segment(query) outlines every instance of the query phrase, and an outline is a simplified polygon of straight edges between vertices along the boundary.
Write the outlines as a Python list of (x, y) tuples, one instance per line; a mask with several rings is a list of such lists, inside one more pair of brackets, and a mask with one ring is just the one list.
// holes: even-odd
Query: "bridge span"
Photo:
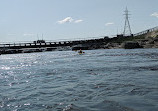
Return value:
[(158, 31), (158, 25), (157, 27), (151, 28), (144, 31), (142, 31), (138, 33), (134, 34), (134, 36), (138, 36), (146, 34), (154, 31)]
[[(65, 40), (56, 42), (50, 41), (39, 40), (31, 42), (27, 42), (15, 43), (0, 43), (0, 50), (13, 49), (17, 49), (32, 48), (37, 48), (52, 47), (66, 46), (70, 46), (71, 47), (75, 45), (82, 44), (100, 44), (107, 43), (111, 41), (114, 41), (122, 37), (126, 38), (123, 36), (114, 36), (109, 38), (108, 36), (100, 36), (100, 38), (93, 38), (86, 40), (87, 39), (73, 40)], [(154, 31), (158, 31), (158, 26), (153, 28), (134, 34), (130, 37), (135, 37), (149, 33)]]
[(52, 47), (67, 46), (71, 46), (69, 47), (79, 44), (85, 44), (94, 43), (98, 43), (103, 42), (108, 40), (108, 38), (107, 37), (101, 38), (96, 39), (98, 38), (86, 40), (82, 40), (66, 41), (67, 40), (63, 41), (55, 42), (48, 41), (48, 42), (44, 40), (39, 40), (31, 42), (25, 43), (26, 42), (20, 43), (4, 43), (0, 44), (0, 48), (1, 50), (4, 49), (16, 49), (31, 48), (37, 48), (48, 47)]

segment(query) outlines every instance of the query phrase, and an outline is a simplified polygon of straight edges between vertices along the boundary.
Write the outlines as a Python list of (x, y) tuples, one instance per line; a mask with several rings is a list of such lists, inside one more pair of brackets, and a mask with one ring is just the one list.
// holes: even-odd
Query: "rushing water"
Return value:
[(78, 55), (77, 52), (69, 51), (59, 51), (39, 53), (20, 54), (6, 55), (0, 55), (0, 111), (158, 111), (158, 49), (136, 49), (132, 50), (114, 49), (109, 49), (107, 50), (95, 50), (85, 51), (85, 54), (81, 55)]

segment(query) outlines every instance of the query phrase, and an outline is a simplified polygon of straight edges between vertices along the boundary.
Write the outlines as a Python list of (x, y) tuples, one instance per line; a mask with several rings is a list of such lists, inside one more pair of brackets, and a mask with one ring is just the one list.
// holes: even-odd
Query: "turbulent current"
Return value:
[(60, 51), (48, 52), (21, 54), (0, 55), (0, 111), (158, 111), (158, 49), (135, 49), (131, 50), (117, 49), (108, 49), (106, 50), (89, 50), (84, 52), (86, 53), (80, 55), (76, 52), (70, 51)]

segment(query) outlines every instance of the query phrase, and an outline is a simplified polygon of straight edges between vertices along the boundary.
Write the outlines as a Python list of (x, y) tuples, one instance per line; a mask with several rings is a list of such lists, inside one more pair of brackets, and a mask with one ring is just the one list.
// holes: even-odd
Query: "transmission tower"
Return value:
[(125, 36), (131, 36), (132, 34), (131, 27), (130, 29), (129, 17), (129, 13), (127, 12), (129, 12), (126, 6), (125, 15), (124, 13), (125, 17), (125, 24), (123, 34)]

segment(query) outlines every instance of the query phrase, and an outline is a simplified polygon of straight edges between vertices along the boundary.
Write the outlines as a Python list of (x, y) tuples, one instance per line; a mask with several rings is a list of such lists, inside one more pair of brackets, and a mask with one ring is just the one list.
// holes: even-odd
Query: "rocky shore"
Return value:
[(105, 42), (98, 44), (97, 43), (93, 44), (80, 44), (76, 46), (72, 47), (72, 50), (77, 50), (81, 49), (85, 50), (98, 49), (120, 49), (120, 48), (124, 49), (128, 49), (143, 48), (158, 48), (158, 36), (154, 37), (147, 37), (143, 36), (141, 37), (131, 37), (117, 38), (113, 39), (107, 43), (108, 42)]
[(85, 50), (102, 49), (121, 49), (119, 48), (127, 49), (144, 48), (158, 48), (158, 31), (154, 31), (149, 33), (137, 36), (127, 36), (125, 37), (121, 35), (119, 35), (116, 37), (110, 38), (106, 37), (99, 39), (88, 40), (82, 41), (75, 41), (71, 43), (67, 44), (60, 44), (55, 47), (50, 47), (44, 46), (46, 47), (28, 48), (19, 48), (15, 49), (9, 48), (1, 48), (0, 51), (0, 55), (3, 54), (7, 54), (24, 53), (40, 52), (51, 51), (58, 51), (75, 50), (81, 50), (79, 49)]
[(124, 41), (124, 42), (120, 44), (121, 43), (109, 43), (103, 46), (105, 47), (102, 48), (109, 49), (114, 49), (121, 48), (128, 49), (143, 48), (158, 48), (158, 38), (150, 38), (146, 39), (143, 39), (135, 41), (136, 40), (132, 41)]

